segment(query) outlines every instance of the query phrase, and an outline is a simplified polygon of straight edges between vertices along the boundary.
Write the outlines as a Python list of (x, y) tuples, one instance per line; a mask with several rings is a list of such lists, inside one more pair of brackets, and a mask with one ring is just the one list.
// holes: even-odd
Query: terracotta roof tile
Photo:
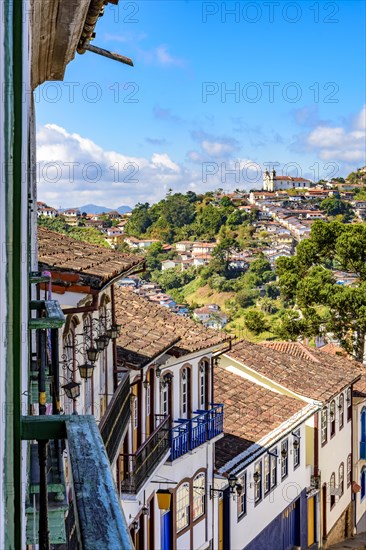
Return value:
[(294, 398), (278, 394), (225, 369), (216, 366), (214, 373), (214, 401), (225, 404), (224, 415), (224, 437), (215, 444), (216, 467), (220, 468), (230, 460), (270, 433), (306, 406), (305, 402)]
[(140, 256), (118, 252), (109, 248), (82, 242), (62, 234), (39, 227), (38, 230), (38, 247), (39, 269), (61, 272), (75, 272), (79, 273), (81, 282), (96, 289), (100, 289), (107, 283), (116, 277), (129, 271), (136, 266), (143, 264), (144, 259)]
[(176, 315), (165, 307), (152, 302), (137, 294), (121, 288), (115, 288), (115, 305), (117, 322), (122, 325), (121, 335), (117, 341), (118, 357), (120, 361), (125, 360), (139, 366), (143, 366), (165, 351), (174, 346), (181, 355), (208, 348), (213, 346), (222, 344), (226, 341), (230, 340), (230, 336), (207, 328), (189, 318)]
[(327, 401), (348, 385), (356, 381), (360, 374), (361, 370), (365, 371), (365, 367), (352, 361), (339, 357), (329, 356), (325, 353), (305, 347), (301, 344), (285, 342), (276, 342), (256, 344), (243, 340), (234, 345), (227, 355), (268, 378), (296, 393), (305, 397), (323, 402)]

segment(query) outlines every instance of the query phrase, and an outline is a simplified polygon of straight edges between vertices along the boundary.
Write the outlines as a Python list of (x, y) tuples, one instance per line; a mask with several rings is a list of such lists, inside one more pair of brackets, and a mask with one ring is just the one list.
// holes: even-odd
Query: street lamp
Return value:
[(80, 388), (81, 384), (73, 381), (70, 382), (62, 386), (63, 391), (64, 390), (67, 397), (74, 400), (78, 398), (80, 395)]
[(86, 380), (91, 378), (93, 374), (95, 366), (94, 364), (85, 363), (83, 364), (78, 366), (79, 370), (80, 377)]

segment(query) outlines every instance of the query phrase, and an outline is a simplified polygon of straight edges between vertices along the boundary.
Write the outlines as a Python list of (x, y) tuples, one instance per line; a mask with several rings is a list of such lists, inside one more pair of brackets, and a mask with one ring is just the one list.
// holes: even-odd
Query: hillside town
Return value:
[[(148, 3), (144, 13), (140, 3), (106, 0), (28, 2), (1, 2), (0, 31), (0, 88), (4, 91), (0, 107), (0, 238), (2, 245), (0, 276), (0, 403), (2, 414), (0, 434), (0, 550), (338, 550), (366, 548), (366, 192), (366, 166), (357, 169), (352, 153), (353, 171), (340, 177), (315, 181), (265, 166), (258, 188), (198, 190), (172, 190), (166, 184), (182, 172), (167, 154), (153, 152), (150, 163), (138, 159), (153, 175), (153, 181), (164, 181), (164, 194), (148, 195), (152, 182), (141, 183), (133, 208), (116, 205), (126, 203), (131, 181), (99, 182), (90, 176), (76, 183), (72, 201), (61, 184), (43, 196), (37, 174), (37, 156), (47, 153), (55, 162), (66, 151), (68, 163), (92, 152), (111, 163), (128, 157), (104, 149), (78, 133), (78, 125), (112, 133), (113, 118), (139, 155), (142, 133), (134, 144), (133, 131), (139, 131), (140, 101), (110, 101), (107, 112), (88, 95), (79, 119), (73, 110), (74, 101), (39, 103), (37, 94), (48, 83), (72, 84), (70, 67), (96, 80), (106, 62), (109, 92), (112, 77), (130, 85), (126, 71), (135, 66), (132, 58), (98, 46), (98, 37), (132, 49), (149, 79), (149, 91), (155, 102), (164, 87), (163, 70), (178, 70), (194, 79), (194, 70), (162, 44), (144, 52), (145, 25), (154, 24), (165, 39), (174, 19), (182, 19), (189, 3)], [(193, 140), (201, 140), (209, 159), (238, 147), (233, 137), (219, 142), (198, 127), (198, 120), (213, 120), (202, 108), (202, 116), (194, 122)], [(112, 209), (92, 204), (78, 206), (88, 194), (88, 183), (100, 198), (113, 188), (121, 189)], [(185, 120), (154, 104), (154, 128), (161, 121), (184, 126)], [(46, 103), (49, 117), (61, 115), (72, 131), (48, 122), (36, 131), (36, 112), (43, 116)], [(228, 7), (223, 3), (204, 3), (199, 7), (206, 21)], [(183, 48), (188, 48), (195, 32), (194, 7), (189, 6), (190, 41), (182, 21)], [(209, 31), (222, 50), (231, 36)], [(149, 146), (165, 145), (168, 139), (145, 137)], [(61, 148), (50, 136), (56, 129), (66, 140)], [(126, 111), (132, 111), (134, 124), (125, 124)], [(125, 31), (128, 21), (142, 33)], [(65, 204), (56, 209), (60, 188)], [(201, 161), (200, 153), (192, 150), (189, 158)], [(183, 103), (194, 106), (186, 89)], [(227, 13), (219, 14), (223, 26)], [(270, 141), (281, 144), (281, 135)]]

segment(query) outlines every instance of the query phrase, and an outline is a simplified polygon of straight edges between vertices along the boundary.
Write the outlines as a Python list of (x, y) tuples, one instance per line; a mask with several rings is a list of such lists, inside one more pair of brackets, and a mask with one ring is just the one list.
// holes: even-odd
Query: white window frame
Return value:
[(351, 477), (352, 473), (352, 454), (350, 453), (347, 458), (347, 487), (349, 487), (351, 485), (352, 481)]
[(339, 429), (342, 429), (344, 426), (344, 395), (342, 392), (339, 396), (338, 408), (339, 410)]
[(200, 409), (204, 409), (206, 405), (206, 366), (204, 362), (200, 364), (199, 371), (199, 407)]
[(324, 407), (321, 412), (321, 444), (324, 445), (327, 443), (328, 437), (328, 411), (327, 407)]
[(194, 477), (193, 482), (193, 520), (195, 520), (202, 516), (205, 512), (205, 508), (206, 482), (206, 475), (204, 472), (200, 472)]
[(294, 438), (294, 442), (297, 441), (298, 445), (296, 449), (293, 445), (293, 468), (295, 469), (300, 465), (301, 453), (301, 447), (300, 430), (298, 430), (294, 432), (294, 436), (298, 436)]
[(237, 500), (237, 515), (238, 519), (239, 519), (246, 515), (247, 511), (247, 476), (246, 472), (245, 472), (242, 477), (239, 481), (239, 482), (242, 486), (242, 491), (240, 495), (238, 493)]
[(271, 472), (270, 455), (266, 454), (264, 457), (264, 464), (263, 468), (264, 472), (264, 493), (265, 495), (270, 491), (271, 487)]
[(278, 460), (277, 453), (277, 447), (270, 449), (271, 455), (270, 454), (271, 462), (271, 488), (274, 488), (277, 484), (277, 458)]
[(188, 370), (185, 366), (181, 372), (181, 389), (181, 416), (185, 419), (188, 415)]
[(190, 486), (189, 482), (184, 482), (177, 488), (176, 497), (176, 524), (177, 532), (181, 531), (190, 525), (190, 521), (189, 513), (190, 491)]
[[(288, 439), (286, 439), (281, 442), (281, 480), (285, 479), (288, 475)], [(282, 456), (282, 452), (285, 448), (287, 455), (286, 456)]]
[(262, 500), (262, 462), (261, 460), (257, 462), (256, 462), (254, 466), (254, 473), (259, 473), (259, 477), (258, 481), (254, 481), (254, 496), (255, 504), (256, 504)]

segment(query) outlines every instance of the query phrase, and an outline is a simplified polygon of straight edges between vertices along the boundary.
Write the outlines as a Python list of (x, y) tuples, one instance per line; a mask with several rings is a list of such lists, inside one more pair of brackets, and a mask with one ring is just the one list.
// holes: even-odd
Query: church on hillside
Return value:
[(310, 187), (312, 182), (309, 180), (300, 177), (282, 176), (277, 176), (274, 168), (270, 173), (267, 169), (264, 174), (263, 185), (263, 190), (265, 191), (272, 192), (280, 190), (299, 189), (306, 189)]

